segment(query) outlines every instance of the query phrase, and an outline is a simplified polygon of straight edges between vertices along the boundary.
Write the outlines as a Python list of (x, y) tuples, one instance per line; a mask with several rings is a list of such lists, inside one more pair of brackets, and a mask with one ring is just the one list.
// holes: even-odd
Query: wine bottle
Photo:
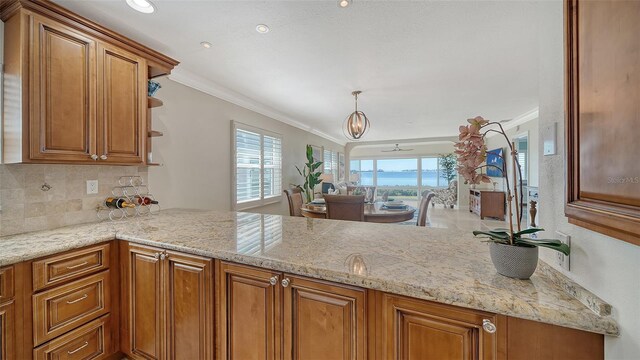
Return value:
[(132, 208), (136, 206), (135, 204), (127, 202), (126, 200), (122, 198), (117, 198), (109, 197), (105, 200), (105, 204), (107, 207), (114, 208)]
[(144, 196), (136, 196), (136, 202), (141, 205), (147, 205), (154, 204), (158, 204), (159, 202), (148, 197)]

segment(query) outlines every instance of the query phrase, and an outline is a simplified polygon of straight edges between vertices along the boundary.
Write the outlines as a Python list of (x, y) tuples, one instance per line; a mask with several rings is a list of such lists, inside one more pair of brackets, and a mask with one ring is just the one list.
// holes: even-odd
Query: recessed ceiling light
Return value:
[(266, 33), (270, 32), (268, 31), (270, 30), (268, 26), (264, 24), (260, 24), (256, 26), (256, 31), (263, 34)]
[(212, 44), (211, 43), (206, 41), (203, 41), (199, 44), (203, 47), (208, 49), (212, 47)]
[(154, 5), (150, 2), (146, 0), (126, 0), (126, 2), (129, 6), (135, 10), (140, 12), (150, 14), (148, 13), (152, 13), (156, 10), (155, 9)]
[(351, 3), (351, 1), (349, 0), (338, 0), (338, 5), (339, 7), (344, 8), (348, 7)]

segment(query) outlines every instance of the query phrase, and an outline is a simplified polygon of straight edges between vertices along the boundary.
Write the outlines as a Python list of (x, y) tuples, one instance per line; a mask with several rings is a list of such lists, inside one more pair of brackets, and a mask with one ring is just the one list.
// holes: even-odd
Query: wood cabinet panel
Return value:
[(220, 266), (219, 277), (219, 326), (218, 335), (220, 359), (240, 359), (244, 360), (259, 359), (281, 359), (281, 321), (280, 302), (281, 292), (277, 281), (273, 286), (270, 282), (272, 276), (279, 280), (279, 273), (240, 265), (231, 264), (222, 262)]
[(164, 304), (162, 293), (163, 276), (160, 260), (157, 253), (162, 250), (129, 244), (128, 251), (128, 268), (126, 272), (128, 287), (128, 304), (129, 308), (128, 331), (130, 349), (124, 349), (132, 355), (148, 359), (162, 359), (165, 353), (164, 348), (165, 339), (163, 331), (164, 313), (163, 314)]
[(167, 285), (166, 289), (167, 301), (167, 307), (168, 359), (212, 359), (214, 350), (213, 327), (213, 306), (214, 298), (213, 293), (212, 260), (196, 256), (182, 254), (175, 252), (167, 251), (166, 259), (167, 273)]
[(110, 315), (106, 315), (67, 333), (35, 349), (33, 353), (34, 359), (39, 360), (58, 359), (63, 360), (77, 360), (102, 359), (107, 358), (112, 351), (112, 342), (110, 330), (111, 324), (111, 319)]
[(147, 78), (146, 63), (144, 59), (113, 46), (101, 43), (98, 47), (98, 155), (101, 162), (130, 163), (143, 163), (143, 142), (146, 138), (146, 115), (147, 107), (146, 84)]
[(507, 338), (508, 360), (515, 360), (542, 359), (551, 360), (599, 360), (604, 359), (604, 339), (603, 335), (526, 320), (508, 317), (508, 334)]
[(640, 2), (607, 0), (597, 1), (565, 0), (566, 48), (566, 85), (567, 197), (565, 213), (574, 224), (640, 245), (640, 165), (637, 160), (640, 144), (636, 139), (635, 132), (640, 114), (640, 107), (637, 94), (640, 90), (640, 45), (636, 35), (640, 30)]
[(15, 275), (14, 266), (8, 266), (0, 269), (0, 303), (1, 303), (13, 298), (15, 295)]
[(0, 359), (14, 359), (16, 355), (16, 312), (14, 300), (0, 305)]
[(92, 319), (105, 314), (109, 312), (111, 303), (110, 292), (110, 272), (109, 270), (33, 295), (33, 317), (35, 345), (39, 345), (60, 335)]
[(96, 41), (71, 28), (51, 20), (33, 14), (31, 30), (33, 42), (30, 71), (31, 77), (30, 87), (31, 91), (30, 150), (30, 159), (74, 161), (87, 161), (95, 151), (96, 94), (95, 67)]
[(312, 280), (292, 275), (284, 275), (290, 283), (284, 288), (283, 305), (284, 359), (366, 359), (365, 290), (353, 287), (337, 285), (317, 280)]
[[(384, 293), (380, 293), (377, 300), (380, 309), (377, 341), (382, 342), (377, 359), (495, 359), (500, 351), (499, 332), (504, 332), (500, 325), (505, 319), (494, 314), (433, 303)], [(496, 333), (491, 334), (483, 330), (483, 320), (488, 320), (499, 328)]]
[(67, 281), (75, 279), (89, 274), (107, 269), (110, 265), (110, 244), (103, 244), (79, 250), (74, 250), (70, 252), (49, 257), (39, 260), (33, 262), (33, 286), (34, 290), (38, 290)]

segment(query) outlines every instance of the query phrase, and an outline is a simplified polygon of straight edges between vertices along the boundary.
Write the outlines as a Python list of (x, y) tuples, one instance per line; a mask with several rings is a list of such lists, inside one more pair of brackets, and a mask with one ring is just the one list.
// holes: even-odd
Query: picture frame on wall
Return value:
[(324, 148), (322, 146), (310, 145), (312, 147), (313, 155), (314, 162), (319, 162), (317, 161), (324, 162), (323, 157), (323, 150)]
[(338, 152), (338, 181), (345, 181), (345, 154), (340, 152)]
[(489, 165), (486, 169), (486, 174), (490, 177), (505, 177), (504, 148), (499, 148), (493, 150), (487, 151), (486, 164)]

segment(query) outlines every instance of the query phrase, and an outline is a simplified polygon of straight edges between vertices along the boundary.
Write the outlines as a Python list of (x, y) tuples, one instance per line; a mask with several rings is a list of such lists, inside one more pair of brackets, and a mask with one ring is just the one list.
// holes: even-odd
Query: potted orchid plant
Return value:
[[(522, 175), (520, 165), (517, 160), (517, 150), (514, 143), (510, 140), (501, 124), (497, 122), (491, 122), (479, 116), (468, 120), (469, 124), (460, 126), (459, 140), (455, 145), (455, 152), (458, 156), (458, 172), (465, 180), (465, 184), (472, 184), (491, 183), (491, 179), (486, 173), (487, 168), (494, 167), (506, 176), (507, 219), (509, 228), (499, 228), (489, 231), (473, 231), (473, 235), (485, 237), (490, 244), (490, 255), (493, 263), (498, 273), (505, 276), (521, 279), (528, 279), (534, 272), (537, 266), (539, 247), (547, 247), (569, 256), (570, 247), (556, 239), (534, 239), (529, 236), (545, 229), (539, 228), (533, 228), (521, 229), (522, 212), (521, 205), (523, 200)], [(496, 133), (502, 136), (507, 142), (513, 171), (511, 184), (505, 169), (486, 163), (487, 153), (486, 136), (490, 133)], [(503, 159), (506, 165), (508, 159), (506, 153)]]

